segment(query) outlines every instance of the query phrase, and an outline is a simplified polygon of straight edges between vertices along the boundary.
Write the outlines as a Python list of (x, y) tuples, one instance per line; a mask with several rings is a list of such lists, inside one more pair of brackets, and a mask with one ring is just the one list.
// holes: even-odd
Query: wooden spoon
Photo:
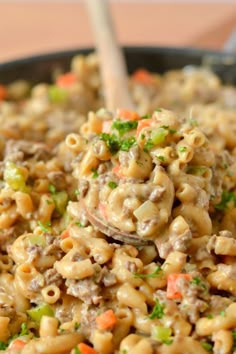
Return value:
[(89, 16), (93, 30), (98, 54), (99, 57), (103, 87), (105, 94), (105, 98), (106, 108), (114, 112), (118, 108), (123, 108), (135, 110), (135, 108), (130, 95), (128, 85), (128, 76), (125, 62), (122, 50), (120, 48), (117, 42), (107, 0), (85, 0), (87, 7)]
[[(133, 110), (135, 110), (135, 108), (130, 95), (128, 85), (128, 75), (124, 58), (123, 53), (117, 42), (109, 9), (107, 0), (86, 0), (87, 8), (93, 29), (98, 54), (104, 92), (105, 92), (105, 100), (106, 108), (114, 113), (117, 108), (123, 108)], [(89, 209), (84, 201), (81, 201), (89, 222), (106, 235), (120, 241), (135, 245), (143, 245), (151, 242), (148, 240), (141, 239), (137, 234), (124, 232), (108, 224), (95, 209)]]

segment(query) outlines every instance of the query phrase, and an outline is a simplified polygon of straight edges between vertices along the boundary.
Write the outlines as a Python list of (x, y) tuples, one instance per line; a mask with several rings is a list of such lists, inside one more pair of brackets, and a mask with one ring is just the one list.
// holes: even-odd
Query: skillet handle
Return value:
[(231, 84), (236, 85), (236, 29), (234, 29), (226, 41), (220, 53), (215, 52), (204, 55), (202, 59), (202, 64), (203, 66), (211, 68), (216, 74), (220, 76), (225, 84)]
[(223, 50), (228, 53), (236, 53), (236, 29), (233, 29), (233, 30), (228, 38), (225, 43), (223, 47)]

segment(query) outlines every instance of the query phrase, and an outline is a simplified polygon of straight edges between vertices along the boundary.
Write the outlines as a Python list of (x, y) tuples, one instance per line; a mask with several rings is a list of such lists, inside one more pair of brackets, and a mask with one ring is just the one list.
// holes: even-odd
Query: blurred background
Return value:
[[(123, 45), (181, 46), (186, 46), (216, 49), (221, 49), (236, 24), (236, 0), (231, 1), (223, 0), (194, 1), (162, 0), (112, 0), (110, 5), (119, 42)], [(92, 32), (89, 25), (83, 0), (37, 0), (0, 0), (0, 12), (1, 16), (0, 27), (0, 62), (28, 55), (81, 47), (93, 46)]]

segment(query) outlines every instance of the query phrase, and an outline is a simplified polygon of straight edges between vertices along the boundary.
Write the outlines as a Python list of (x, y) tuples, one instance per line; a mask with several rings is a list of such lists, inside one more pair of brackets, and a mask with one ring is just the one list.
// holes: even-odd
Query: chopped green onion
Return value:
[(210, 343), (206, 342), (203, 342), (201, 343), (203, 348), (208, 351), (212, 351), (213, 347), (214, 346)]
[(28, 315), (30, 316), (32, 320), (33, 320), (38, 324), (40, 324), (41, 319), (43, 316), (47, 316), (54, 317), (54, 312), (52, 308), (47, 304), (46, 303), (37, 306), (29, 310), (27, 310)]
[(74, 223), (76, 224), (74, 225), (78, 225), (77, 226), (82, 228), (83, 227), (84, 227), (80, 221), (78, 221)]
[(76, 345), (73, 350), (73, 354), (81, 354), (81, 351), (80, 350)]
[(156, 157), (161, 161), (164, 162), (165, 160), (164, 156), (159, 155), (159, 156)]
[(180, 146), (182, 147), (179, 147), (178, 151), (181, 152), (181, 153), (186, 151), (187, 149), (188, 148), (184, 146)]
[(55, 194), (57, 191), (56, 192), (56, 188), (53, 184), (49, 184), (49, 188), (48, 186), (49, 191), (51, 194)]
[(147, 114), (140, 117), (143, 119), (150, 119), (151, 118), (151, 114)]
[(154, 141), (153, 143), (152, 139), (148, 139), (144, 146), (143, 150), (146, 152), (147, 152), (154, 147)]
[(113, 181), (109, 181), (111, 182), (108, 182), (108, 186), (112, 189), (115, 189), (117, 187), (117, 183)]
[(189, 166), (187, 170), (187, 173), (199, 176), (201, 176), (206, 172), (207, 168), (204, 166)]
[(158, 299), (157, 299), (155, 304), (151, 313), (148, 317), (150, 319), (154, 319), (156, 318), (161, 319), (163, 317), (164, 313), (164, 308), (165, 306), (161, 304), (160, 303)]
[(66, 210), (66, 209), (68, 202), (68, 195), (66, 191), (61, 191), (59, 192), (54, 193), (56, 194), (52, 194), (52, 198), (55, 204), (55, 208), (57, 212), (61, 215), (63, 215)]
[(4, 341), (0, 341), (0, 350), (5, 350), (7, 348), (8, 344), (3, 342)]
[(17, 166), (14, 162), (8, 161), (7, 161), (5, 165), (4, 174), (4, 180), (13, 190), (17, 191), (28, 192), (28, 187), (27, 189), (25, 178), (19, 166)]
[(32, 245), (36, 245), (44, 247), (46, 246), (46, 240), (44, 236), (45, 235), (39, 235), (31, 234), (28, 239), (31, 246)]
[(49, 221), (44, 224), (40, 221), (38, 221), (38, 224), (42, 231), (46, 233), (50, 233), (51, 231), (51, 227), (50, 229), (51, 223), (50, 221)]
[(76, 330), (78, 330), (80, 327), (80, 323), (76, 322), (75, 321), (74, 328)]
[(49, 98), (52, 103), (65, 103), (67, 101), (68, 97), (68, 91), (67, 91), (64, 89), (55, 85), (50, 85), (48, 89), (48, 94)]
[(233, 349), (232, 347), (233, 351), (236, 350), (236, 330), (232, 330), (233, 344)]
[(170, 128), (169, 127), (169, 132), (170, 134), (174, 134), (178, 131), (176, 129)]
[(171, 328), (164, 327), (160, 326), (156, 326), (154, 329), (154, 331), (153, 335), (154, 339), (168, 345), (172, 343), (174, 341), (171, 338), (172, 331)]
[(92, 168), (91, 170), (93, 173), (92, 174), (92, 178), (96, 179), (99, 175), (98, 171), (96, 169)]
[(221, 202), (215, 205), (215, 209), (220, 210), (226, 210), (228, 208), (228, 204), (231, 203), (235, 206), (236, 206), (236, 196), (234, 192), (227, 191), (223, 191), (221, 197)]
[(135, 278), (155, 278), (159, 276), (161, 276), (159, 275), (163, 272), (162, 271), (161, 267), (157, 266), (155, 270), (152, 273), (146, 274), (133, 273)]
[(152, 130), (151, 134), (151, 138), (152, 142), (156, 145), (162, 144), (165, 140), (165, 139), (168, 134), (168, 130), (166, 128), (162, 127)]

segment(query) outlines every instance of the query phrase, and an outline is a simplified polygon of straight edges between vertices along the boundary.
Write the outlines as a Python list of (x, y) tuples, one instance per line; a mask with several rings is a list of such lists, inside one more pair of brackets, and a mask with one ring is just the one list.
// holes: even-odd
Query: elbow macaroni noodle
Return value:
[[(104, 104), (97, 58), (94, 54), (72, 58), (71, 71), (72, 84), (62, 88), (56, 81), (53, 85), (39, 84), (32, 88), (29, 97), (16, 100), (10, 95), (0, 102), (0, 151), (1, 157), (0, 186), (0, 352), (12, 354), (84, 354), (82, 346), (88, 346), (92, 354), (178, 354), (234, 353), (236, 346), (236, 184), (236, 103), (236, 89), (222, 84), (215, 74), (203, 68), (186, 68), (161, 74), (145, 72), (147, 82), (142, 81), (142, 72), (130, 76), (130, 88), (138, 113), (122, 110), (111, 112), (101, 108)], [(124, 234), (130, 237), (123, 241)]]

